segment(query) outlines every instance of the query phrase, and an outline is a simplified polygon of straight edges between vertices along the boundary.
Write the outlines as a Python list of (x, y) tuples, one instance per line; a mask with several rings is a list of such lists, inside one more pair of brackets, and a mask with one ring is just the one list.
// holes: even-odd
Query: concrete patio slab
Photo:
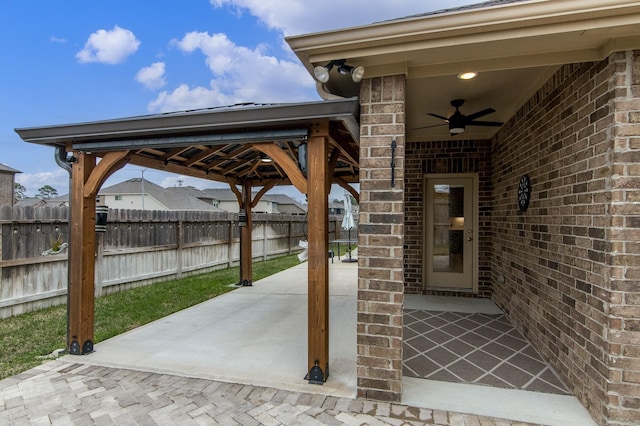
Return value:
[(241, 288), (97, 344), (94, 353), (82, 357), (68, 356), (66, 361), (237, 383), (256, 386), (267, 386), (294, 391), (318, 393), (341, 397), (354, 397), (356, 393), (356, 320), (357, 263), (336, 262), (330, 264), (330, 351), (329, 378), (323, 386), (311, 385), (303, 379), (307, 372), (307, 263), (303, 263), (280, 273), (255, 282), (253, 286)]

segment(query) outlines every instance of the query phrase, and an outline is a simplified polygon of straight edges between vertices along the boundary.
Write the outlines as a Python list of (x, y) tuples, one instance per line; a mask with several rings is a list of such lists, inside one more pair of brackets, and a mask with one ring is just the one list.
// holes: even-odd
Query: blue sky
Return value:
[[(68, 176), (55, 163), (53, 149), (23, 142), (14, 131), (15, 128), (82, 122), (232, 104), (239, 102), (290, 102), (319, 100), (313, 80), (284, 42), (285, 36), (354, 26), (478, 2), (471, 0), (369, 0), (326, 0), (321, 3), (305, 0), (0, 0), (0, 126), (1, 162), (22, 172), (15, 179), (26, 187), (28, 196), (33, 196), (43, 185), (51, 185), (61, 194), (68, 192)], [(216, 186), (211, 182), (146, 169), (143, 177), (163, 186), (175, 186), (180, 179), (182, 184), (202, 188)], [(142, 175), (142, 168), (128, 165), (109, 179), (106, 185)]]

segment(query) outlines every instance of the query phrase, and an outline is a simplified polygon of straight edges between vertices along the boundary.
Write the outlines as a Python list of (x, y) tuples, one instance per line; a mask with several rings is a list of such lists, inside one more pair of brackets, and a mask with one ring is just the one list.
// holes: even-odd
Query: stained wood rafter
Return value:
[(263, 143), (254, 145), (255, 149), (267, 155), (282, 168), (286, 176), (288, 176), (291, 182), (301, 193), (306, 194), (307, 192), (307, 180), (300, 170), (296, 162), (279, 146), (273, 143)]
[(83, 188), (83, 196), (86, 198), (95, 198), (101, 186), (111, 174), (123, 167), (128, 162), (130, 151), (115, 151), (109, 152), (103, 156), (101, 160), (92, 170)]

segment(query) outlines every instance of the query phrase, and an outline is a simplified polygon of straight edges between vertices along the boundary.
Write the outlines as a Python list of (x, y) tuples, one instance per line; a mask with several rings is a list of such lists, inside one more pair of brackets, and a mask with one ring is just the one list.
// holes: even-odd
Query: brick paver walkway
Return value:
[(229, 425), (419, 425), (501, 426), (526, 424), (486, 417), (361, 400), (287, 391), (275, 389), (121, 369), (93, 366), (57, 360), (49, 362), (16, 376), (0, 381), (0, 424), (21, 425), (208, 425), (218, 424)]

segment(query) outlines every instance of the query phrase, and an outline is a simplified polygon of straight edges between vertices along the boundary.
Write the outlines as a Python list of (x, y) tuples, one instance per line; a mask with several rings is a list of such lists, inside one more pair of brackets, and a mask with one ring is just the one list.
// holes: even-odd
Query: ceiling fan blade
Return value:
[(505, 123), (499, 122), (479, 121), (470, 121), (472, 122), (468, 122), (465, 124), (472, 126), (501, 126)]
[(495, 112), (496, 111), (492, 108), (488, 108), (466, 116), (467, 124), (471, 121), (481, 117)]
[(449, 118), (439, 115), (432, 113), (428, 113), (426, 114), (443, 120), (447, 122), (449, 121)]
[(411, 130), (416, 130), (428, 128), (438, 127), (446, 125), (448, 123), (441, 123), (443, 124), (439, 124), (433, 125), (425, 126), (414, 128)]

